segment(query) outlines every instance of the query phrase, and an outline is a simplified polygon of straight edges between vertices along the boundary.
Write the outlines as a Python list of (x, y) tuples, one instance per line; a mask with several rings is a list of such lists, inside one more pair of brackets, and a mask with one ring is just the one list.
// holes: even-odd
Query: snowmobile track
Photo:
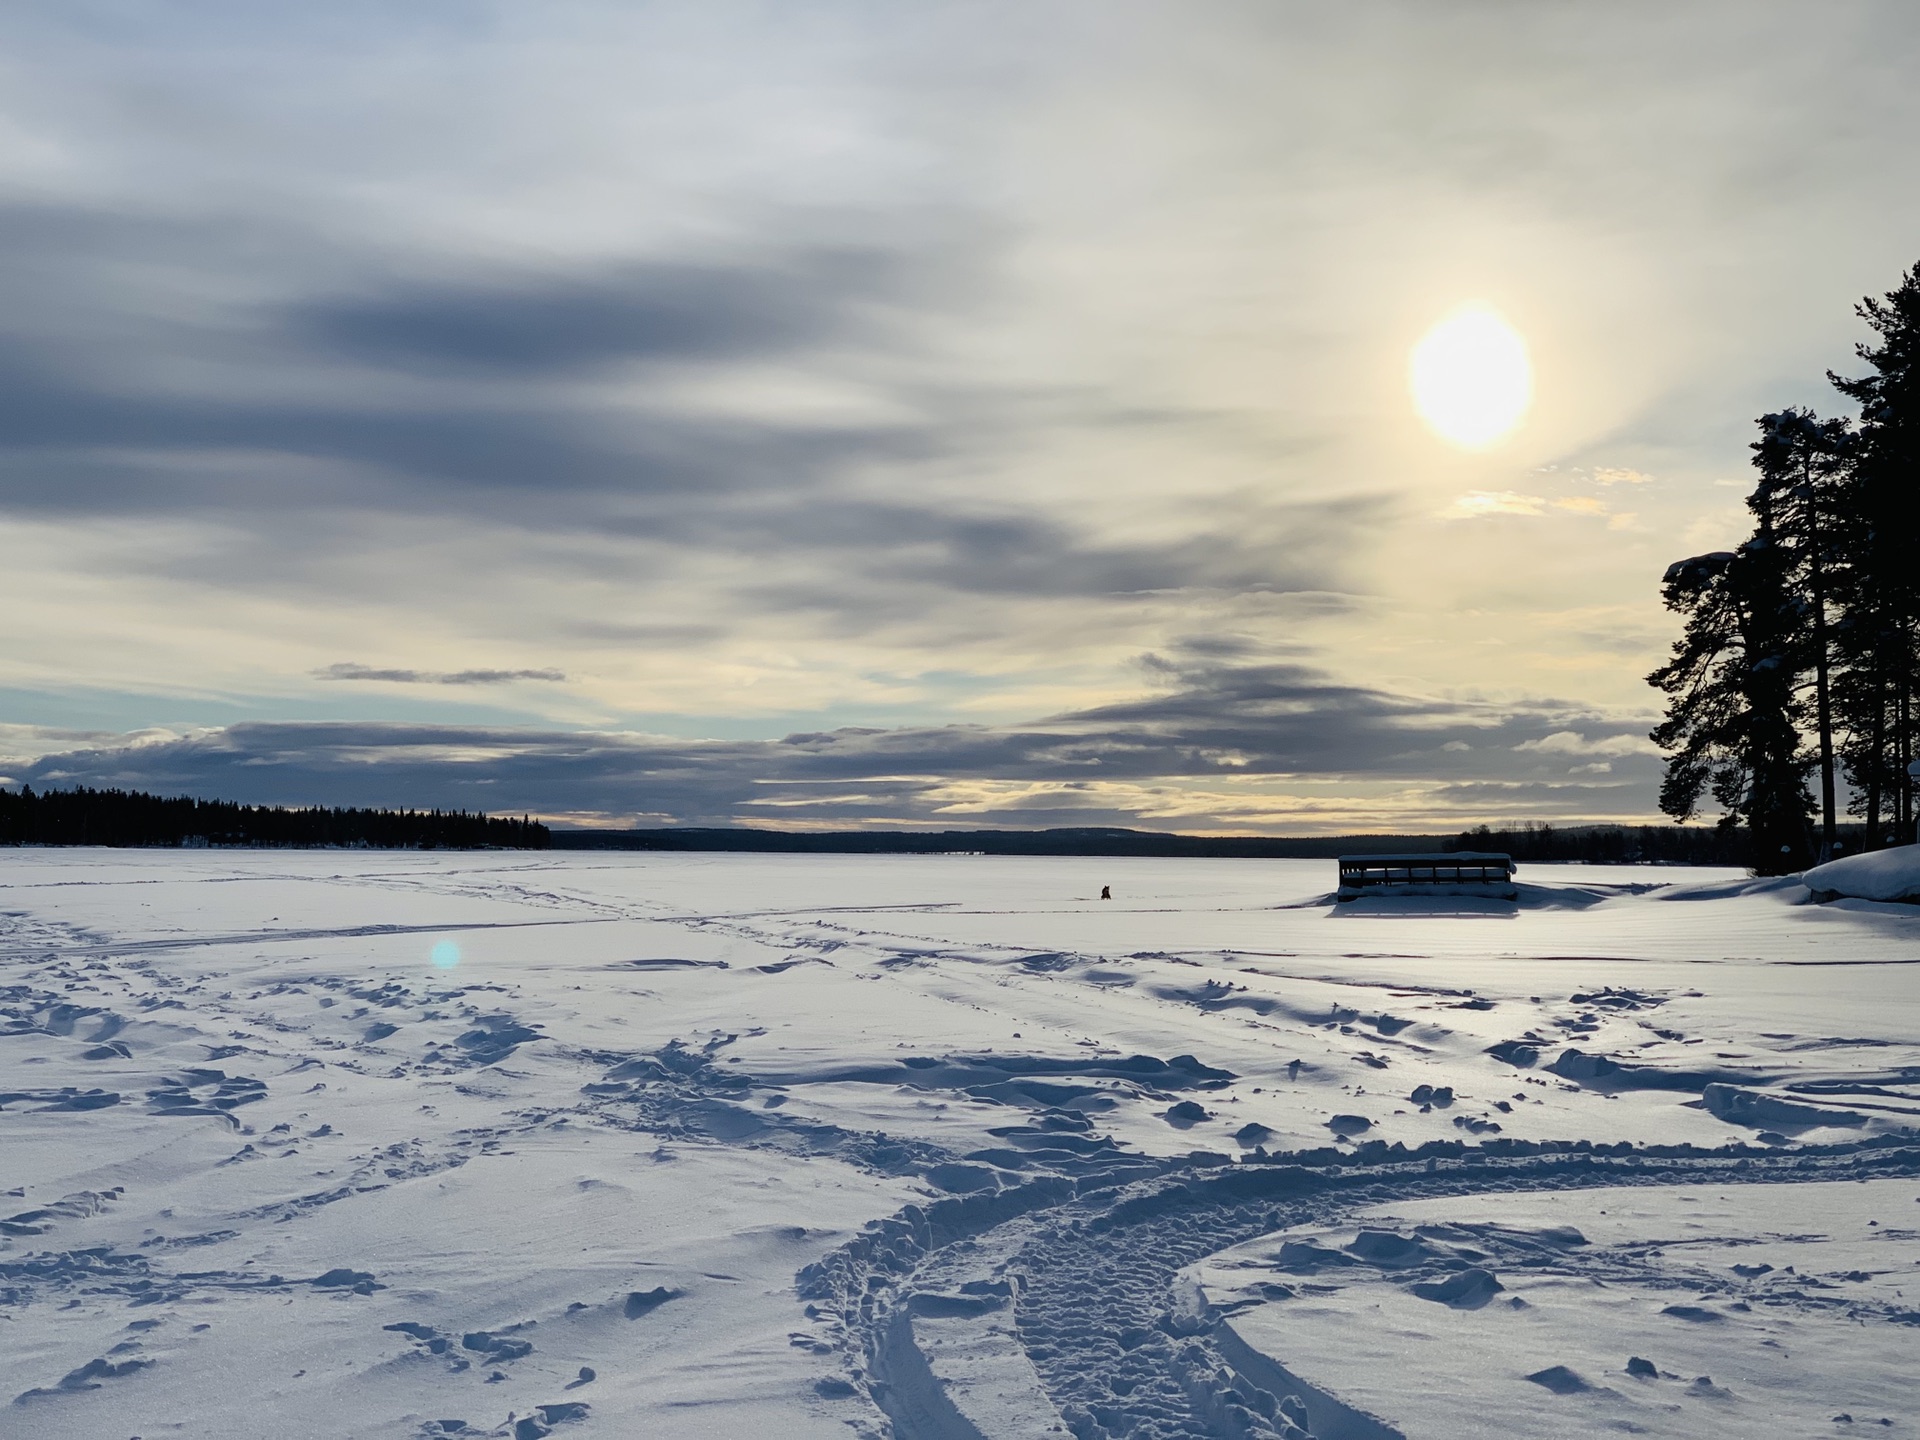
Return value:
[(1238, 1341), (1217, 1311), (1175, 1285), (1180, 1271), (1211, 1254), (1286, 1227), (1327, 1223), (1358, 1209), (1391, 1201), (1622, 1185), (1781, 1183), (1903, 1177), (1920, 1174), (1920, 1147), (1907, 1136), (1781, 1153), (1748, 1148), (1540, 1146), (1537, 1153), (1409, 1154), (1370, 1164), (1260, 1164), (1183, 1169), (1116, 1188), (1055, 1178), (985, 1196), (907, 1207), (800, 1274), (800, 1288), (838, 1339), (856, 1381), (886, 1416), (895, 1440), (1006, 1440), (1053, 1431), (1091, 1440), (1240, 1440), (1246, 1437), (1388, 1440), (1401, 1432), (1314, 1389)]

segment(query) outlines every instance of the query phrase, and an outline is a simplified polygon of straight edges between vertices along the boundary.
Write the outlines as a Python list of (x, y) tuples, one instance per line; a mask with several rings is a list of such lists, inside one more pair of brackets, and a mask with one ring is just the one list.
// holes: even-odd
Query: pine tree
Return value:
[(1660, 796), (1661, 810), (1680, 822), (1693, 818), (1707, 792), (1720, 805), (1722, 827), (1747, 826), (1750, 864), (1761, 874), (1787, 873), (1804, 865), (1809, 849), (1807, 771), (1800, 730), (1802, 704), (1797, 694), (1799, 613), (1788, 586), (1790, 557), (1775, 531), (1773, 507), (1777, 497), (1763, 482), (1748, 501), (1758, 520), (1757, 533), (1737, 551), (1697, 556), (1670, 566), (1663, 580), (1663, 601), (1687, 620), (1671, 660), (1647, 679), (1669, 696), (1668, 717), (1650, 737), (1670, 754)]
[(1837, 840), (1836, 752), (1833, 703), (1834, 609), (1836, 589), (1846, 570), (1852, 429), (1846, 420), (1821, 421), (1809, 409), (1791, 408), (1760, 417), (1761, 438), (1751, 446), (1761, 476), (1751, 507), (1763, 510), (1780, 547), (1783, 583), (1787, 586), (1813, 690), (1812, 716), (1820, 775), (1821, 835), (1818, 859), (1831, 859)]
[(1828, 373), (1832, 384), (1861, 407), (1849, 503), (1854, 527), (1847, 621), (1839, 636), (1850, 674), (1837, 695), (1850, 736), (1847, 752), (1849, 778), (1860, 789), (1871, 845), (1879, 842), (1881, 803), (1887, 802), (1900, 844), (1915, 840), (1915, 785), (1911, 772), (1920, 725), (1920, 521), (1920, 264), (1916, 264), (1884, 298), (1867, 297), (1856, 310), (1878, 339), (1855, 347), (1871, 373), (1851, 379)]
[[(1697, 557), (1669, 567), (1663, 591), (1667, 605), (1687, 618), (1672, 660), (1648, 679), (1669, 695), (1668, 717), (1652, 737), (1671, 753), (1660, 804), (1675, 819), (1690, 819), (1707, 792), (1721, 805), (1724, 825), (1745, 821), (1752, 833), (1754, 867), (1767, 872), (1788, 868), (1808, 850), (1806, 775), (1819, 773), (1820, 859), (1836, 852), (1840, 774), (1853, 791), (1848, 808), (1865, 816), (1868, 848), (1881, 844), (1883, 811), (1892, 819), (1899, 844), (1915, 839), (1916, 740), (1920, 740), (1920, 264), (1892, 291), (1857, 308), (1878, 339), (1856, 349), (1872, 372), (1856, 379), (1828, 378), (1861, 408), (1858, 427), (1795, 407), (1761, 417), (1761, 437), (1752, 447), (1760, 478), (1747, 503), (1757, 519), (1754, 536), (1738, 550)], [(1801, 736), (1810, 732), (1814, 748), (1804, 754)]]

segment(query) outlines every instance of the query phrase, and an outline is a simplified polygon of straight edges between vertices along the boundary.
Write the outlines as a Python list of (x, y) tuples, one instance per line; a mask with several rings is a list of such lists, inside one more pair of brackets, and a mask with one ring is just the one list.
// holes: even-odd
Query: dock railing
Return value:
[(1517, 898), (1512, 857), (1497, 853), (1456, 852), (1444, 854), (1347, 856), (1340, 858), (1338, 900), (1347, 901), (1367, 895), (1480, 895), (1506, 899)]

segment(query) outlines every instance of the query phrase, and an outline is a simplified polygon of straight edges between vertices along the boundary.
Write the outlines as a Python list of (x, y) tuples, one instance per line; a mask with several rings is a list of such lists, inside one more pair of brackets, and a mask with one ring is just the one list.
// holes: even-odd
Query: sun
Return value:
[(1408, 376), (1416, 410), (1431, 429), (1444, 439), (1467, 449), (1485, 448), (1504, 438), (1519, 424), (1532, 399), (1532, 372), (1524, 339), (1492, 308), (1469, 304), (1441, 320), (1412, 348)]

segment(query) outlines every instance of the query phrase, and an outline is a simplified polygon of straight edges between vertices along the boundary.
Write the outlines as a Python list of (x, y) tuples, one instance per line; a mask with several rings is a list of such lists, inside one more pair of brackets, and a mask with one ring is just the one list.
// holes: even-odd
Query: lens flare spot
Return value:
[(453, 940), (441, 940), (434, 945), (430, 953), (430, 959), (433, 966), (442, 969), (452, 969), (458, 965), (462, 957), (460, 947)]
[(1467, 306), (1439, 322), (1414, 347), (1410, 357), (1409, 378), (1415, 407), (1422, 419), (1441, 437), (1466, 449), (1481, 449), (1501, 440), (1517, 426), (1531, 403), (1533, 391), (1532, 371), (1524, 339), (1497, 313), (1485, 306)]

